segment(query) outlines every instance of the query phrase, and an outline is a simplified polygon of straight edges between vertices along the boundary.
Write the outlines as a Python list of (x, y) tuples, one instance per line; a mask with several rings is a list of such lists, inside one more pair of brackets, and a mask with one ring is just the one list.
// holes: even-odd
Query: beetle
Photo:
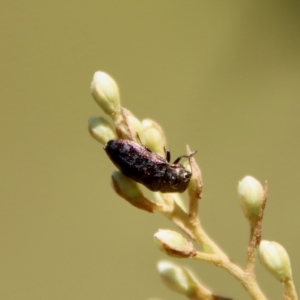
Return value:
[(165, 150), (166, 154), (166, 158), (164, 158), (144, 146), (132, 141), (124, 139), (116, 139), (114, 140), (109, 140), (104, 147), (104, 149), (111, 160), (114, 164), (124, 175), (145, 186), (152, 191), (159, 191), (163, 193), (169, 193), (176, 192), (181, 193), (186, 190), (192, 175), (182, 164), (179, 164), (180, 159), (184, 157), (189, 159), (196, 151), (188, 155), (179, 156), (171, 165), (170, 160), (170, 152)]

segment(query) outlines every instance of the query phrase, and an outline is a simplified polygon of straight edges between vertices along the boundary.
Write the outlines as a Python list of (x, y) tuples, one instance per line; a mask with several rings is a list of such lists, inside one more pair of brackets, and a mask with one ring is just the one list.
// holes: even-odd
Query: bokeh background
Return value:
[[(1, 41), (0, 54), (1, 106), (0, 111), (1, 163), (0, 230), (0, 299), (58, 299), (147, 299), (155, 296), (165, 300), (184, 298), (167, 289), (160, 280), (156, 270), (156, 261), (167, 258), (153, 243), (153, 234), (160, 228), (175, 228), (159, 214), (150, 214), (136, 209), (115, 195), (110, 186), (110, 175), (114, 168), (99, 144), (91, 138), (87, 130), (88, 117), (103, 114), (90, 96), (90, 82), (95, 71), (102, 70), (113, 76), (119, 84), (123, 105), (140, 118), (151, 118), (163, 125), (173, 157), (183, 154), (187, 143), (198, 151), (196, 157), (202, 169), (204, 181), (204, 197), (199, 208), (203, 226), (235, 262), (244, 265), (248, 234), (248, 226), (239, 206), (236, 192), (238, 181), (248, 174), (269, 183), (269, 200), (264, 220), (263, 239), (280, 241), (288, 251), (292, 262), (295, 282), (300, 287), (299, 237), (300, 191), (300, 117), (300, 5), (298, 1), (204, 1), (200, 0), (178, 1), (174, 0), (158, 1), (2, 1), (0, 5)], [(224, 271), (208, 264), (180, 259), (182, 265), (191, 267), (202, 281), (219, 294), (237, 299), (249, 299), (239, 284)], [(269, 299), (282, 299), (282, 287), (257, 263), (258, 280)]]

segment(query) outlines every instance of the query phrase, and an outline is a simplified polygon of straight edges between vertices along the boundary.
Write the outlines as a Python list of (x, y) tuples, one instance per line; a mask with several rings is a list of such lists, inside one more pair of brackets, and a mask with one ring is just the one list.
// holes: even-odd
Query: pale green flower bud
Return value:
[(160, 156), (165, 157), (165, 155), (166, 139), (164, 133), (161, 127), (154, 121), (150, 119), (145, 119), (141, 121), (143, 122), (142, 123), (144, 138), (144, 145), (148, 148), (153, 152), (158, 153)]
[(160, 275), (163, 281), (169, 288), (175, 292), (183, 294), (190, 299), (199, 299), (218, 300), (216, 299), (223, 300), (230, 300), (230, 299), (214, 295), (213, 293), (200, 282), (199, 282), (193, 274), (187, 269), (168, 261), (160, 261), (157, 266)]
[(271, 241), (261, 240), (259, 247), (259, 257), (261, 262), (265, 267), (275, 278), (281, 282), (284, 282), (292, 278), (292, 273), (290, 261), (288, 254), (283, 246), (276, 242)]
[(159, 230), (159, 231), (155, 233), (154, 238), (158, 245), (159, 249), (166, 253), (170, 256), (177, 257), (181, 258), (194, 256), (196, 254), (196, 250), (192, 243), (188, 241), (179, 233), (175, 231), (169, 230)]
[(103, 144), (106, 144), (109, 140), (116, 139), (116, 135), (112, 127), (107, 120), (101, 117), (91, 117), (89, 120), (88, 124), (88, 128), (90, 133), (92, 137), (98, 141)]
[(157, 266), (158, 270), (159, 273), (164, 283), (172, 290), (178, 293), (185, 294), (183, 295), (189, 296), (195, 293), (195, 282), (194, 278), (190, 272), (186, 269), (179, 266), (168, 261), (160, 261)]
[(246, 217), (250, 222), (255, 223), (258, 219), (263, 201), (264, 197), (264, 190), (260, 182), (258, 181), (254, 178), (250, 176), (245, 176), (243, 180), (239, 182), (238, 189), (238, 193), (240, 197), (240, 203), (243, 211)]
[(120, 172), (118, 171), (114, 171), (111, 176), (112, 180), (112, 185), (116, 193), (127, 201), (132, 205), (138, 208), (146, 211), (151, 212), (155, 209), (161, 208), (159, 204), (152, 202), (146, 198), (144, 196), (141, 190), (136, 182), (125, 176)]
[(112, 117), (113, 121), (119, 118), (121, 110), (120, 101), (119, 90), (117, 85), (113, 78), (104, 72), (98, 71), (94, 74), (91, 86), (91, 92), (94, 99), (103, 110), (107, 114)]

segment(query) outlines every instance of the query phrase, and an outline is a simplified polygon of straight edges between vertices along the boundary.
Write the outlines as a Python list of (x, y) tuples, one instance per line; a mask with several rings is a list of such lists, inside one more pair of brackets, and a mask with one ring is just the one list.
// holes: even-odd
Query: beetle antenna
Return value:
[(197, 151), (192, 152), (191, 154), (187, 155), (183, 155), (178, 157), (173, 163), (174, 164), (180, 163), (178, 162), (182, 159), (180, 158), (189, 158), (193, 156)]

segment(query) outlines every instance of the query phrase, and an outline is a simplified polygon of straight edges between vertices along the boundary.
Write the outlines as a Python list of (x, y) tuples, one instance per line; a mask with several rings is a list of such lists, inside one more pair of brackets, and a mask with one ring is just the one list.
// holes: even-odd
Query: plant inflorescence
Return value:
[[(188, 165), (182, 168), (189, 174), (187, 192), (189, 197), (187, 209), (177, 191), (181, 192), (187, 189), (171, 191), (176, 182), (176, 174), (172, 185), (165, 182), (164, 173), (158, 173), (161, 167), (155, 164), (162, 163), (169, 172), (172, 165), (168, 164), (166, 149), (166, 140), (163, 130), (157, 123), (150, 119), (139, 120), (127, 109), (121, 107), (118, 87), (115, 81), (108, 74), (99, 71), (94, 74), (91, 86), (92, 95), (101, 108), (111, 119), (115, 126), (112, 126), (104, 117), (92, 117), (89, 121), (89, 131), (93, 138), (105, 145), (112, 140), (121, 140), (117, 144), (121, 149), (117, 148), (117, 159), (125, 155), (125, 167), (117, 165), (119, 169), (111, 175), (112, 185), (116, 193), (137, 208), (149, 212), (158, 211), (175, 224), (187, 237), (176, 231), (168, 230), (159, 230), (153, 235), (158, 247), (170, 257), (185, 258), (207, 262), (222, 268), (239, 281), (252, 299), (261, 300), (267, 299), (258, 284), (255, 273), (255, 256), (257, 249), (261, 264), (284, 286), (283, 299), (297, 300), (297, 296), (293, 280), (289, 256), (283, 246), (273, 241), (262, 240), (262, 223), (267, 200), (267, 183), (264, 187), (261, 183), (251, 176), (247, 176), (238, 183), (238, 193), (242, 210), (249, 223), (250, 231), (250, 237), (247, 252), (247, 262), (244, 269), (231, 261), (226, 253), (214, 242), (204, 230), (198, 215), (199, 201), (202, 197), (203, 182), (200, 169), (189, 147), (187, 146)], [(173, 291), (180, 293), (193, 300), (205, 300), (230, 299), (215, 294), (196, 278), (192, 272), (178, 264), (165, 260), (158, 262), (157, 269), (163, 281)], [(144, 195), (137, 181), (146, 185), (145, 181), (150, 180), (149, 188), (154, 187), (153, 199)], [(157, 189), (153, 183), (159, 183), (159, 187), (169, 184), (167, 192), (161, 189)], [(136, 177), (132, 176), (130, 172), (138, 172)], [(138, 176), (143, 176), (147, 179), (138, 180)], [(149, 156), (150, 160), (145, 163), (145, 159)], [(137, 167), (141, 162), (141, 169)], [(129, 144), (132, 149), (126, 148)], [(148, 166), (153, 162), (154, 166)]]

